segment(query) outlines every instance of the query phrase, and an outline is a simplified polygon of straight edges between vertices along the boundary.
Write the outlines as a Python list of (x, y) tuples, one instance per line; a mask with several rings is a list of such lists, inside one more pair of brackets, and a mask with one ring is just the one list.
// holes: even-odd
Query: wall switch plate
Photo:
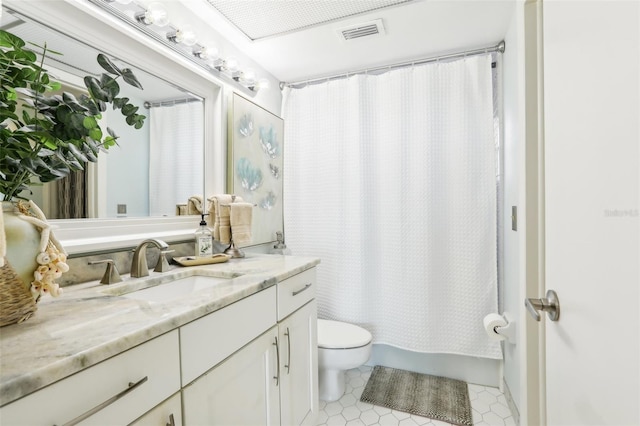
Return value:
[(517, 206), (512, 206), (512, 210), (511, 208), (512, 213), (511, 215), (512, 229), (513, 231), (517, 231)]
[(117, 214), (126, 214), (127, 212), (127, 205), (125, 204), (117, 204)]

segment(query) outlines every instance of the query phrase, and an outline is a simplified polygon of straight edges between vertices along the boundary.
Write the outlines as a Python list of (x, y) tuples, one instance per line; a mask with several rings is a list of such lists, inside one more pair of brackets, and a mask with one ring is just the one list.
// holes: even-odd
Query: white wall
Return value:
[[(521, 167), (522, 147), (524, 142), (523, 119), (523, 60), (523, 4), (518, 1), (518, 6), (514, 12), (505, 40), (506, 48), (502, 58), (503, 120), (504, 137), (503, 142), (503, 156), (504, 196), (503, 215), (504, 221), (503, 236), (504, 246), (502, 294), (503, 308), (516, 323), (517, 331), (523, 297), (520, 290), (520, 239), (524, 238), (522, 216), (524, 206), (520, 205)], [(515, 406), (519, 410), (521, 403), (520, 386), (520, 372), (521, 364), (518, 341), (516, 344), (503, 343), (504, 355), (504, 380)], [(511, 218), (512, 206), (518, 207), (518, 231), (513, 231)]]

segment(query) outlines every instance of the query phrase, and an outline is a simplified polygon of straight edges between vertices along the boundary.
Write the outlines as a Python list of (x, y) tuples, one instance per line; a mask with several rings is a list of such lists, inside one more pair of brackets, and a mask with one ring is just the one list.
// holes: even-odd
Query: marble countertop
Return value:
[[(38, 304), (38, 309), (32, 318), (22, 323), (0, 328), (0, 406), (6, 404), (151, 339), (271, 286), (318, 264), (320, 259), (297, 256), (249, 254), (243, 259), (232, 259), (224, 263), (184, 268), (178, 267), (164, 273), (150, 272), (150, 277), (138, 278), (123, 277), (124, 283), (103, 285), (95, 281), (67, 287), (59, 298), (46, 298)], [(166, 303), (137, 300), (117, 295), (119, 286), (133, 286), (149, 279), (159, 283), (191, 275), (208, 275), (229, 279), (211, 288), (201, 290)]]

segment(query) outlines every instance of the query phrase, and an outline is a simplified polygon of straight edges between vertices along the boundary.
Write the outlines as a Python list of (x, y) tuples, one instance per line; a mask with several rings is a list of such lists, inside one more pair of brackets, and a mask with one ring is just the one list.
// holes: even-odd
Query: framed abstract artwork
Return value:
[(283, 142), (284, 120), (235, 93), (232, 96), (228, 120), (228, 191), (255, 205), (252, 216), (252, 245), (276, 241), (276, 232), (283, 232)]

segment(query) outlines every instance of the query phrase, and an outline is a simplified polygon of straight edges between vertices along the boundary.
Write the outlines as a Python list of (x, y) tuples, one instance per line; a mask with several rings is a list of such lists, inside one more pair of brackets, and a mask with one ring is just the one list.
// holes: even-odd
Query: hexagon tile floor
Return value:
[[(346, 371), (346, 389), (345, 394), (340, 400), (333, 402), (320, 401), (320, 407), (317, 425), (322, 426), (344, 425), (349, 426), (376, 425), (411, 426), (419, 425), (436, 426), (446, 426), (448, 423), (361, 402), (360, 398), (372, 370), (369, 365)], [(496, 388), (482, 386), (470, 384), (469, 389), (474, 425), (485, 426), (489, 425), (510, 426), (516, 426), (503, 394)]]

